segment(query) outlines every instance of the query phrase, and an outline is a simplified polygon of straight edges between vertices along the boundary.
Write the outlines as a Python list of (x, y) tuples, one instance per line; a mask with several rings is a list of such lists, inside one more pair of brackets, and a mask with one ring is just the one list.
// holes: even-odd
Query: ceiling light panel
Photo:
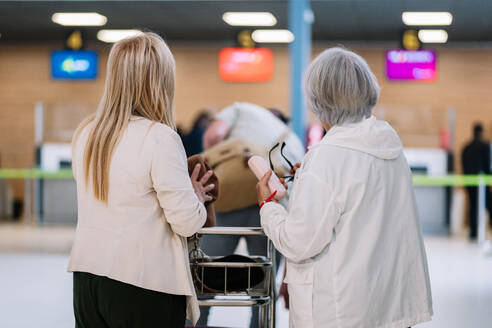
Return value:
[(448, 38), (448, 35), (446, 31), (441, 29), (437, 29), (435, 30), (421, 30), (418, 32), (418, 36), (419, 40), (423, 43), (446, 43)]
[(52, 15), (52, 22), (65, 26), (101, 26), (105, 25), (107, 21), (106, 17), (100, 14), (95, 12), (79, 13), (70, 13), (64, 12), (66, 13), (56, 13)]
[(402, 20), (404, 24), (411, 26), (447, 26), (452, 24), (453, 18), (452, 14), (448, 12), (402, 12)]
[(284, 29), (271, 30), (265, 29), (261, 29), (253, 31), (252, 36), (253, 40), (258, 43), (289, 43), (294, 40), (294, 36), (292, 32), (288, 30)]
[(104, 30), (100, 30), (97, 34), (97, 38), (101, 41), (109, 43), (114, 43), (119, 41), (127, 37), (129, 37), (137, 35), (143, 33), (139, 30), (133, 29), (108, 29)]
[(269, 12), (227, 12), (223, 14), (222, 19), (228, 24), (232, 26), (274, 26), (277, 22), (275, 16)]

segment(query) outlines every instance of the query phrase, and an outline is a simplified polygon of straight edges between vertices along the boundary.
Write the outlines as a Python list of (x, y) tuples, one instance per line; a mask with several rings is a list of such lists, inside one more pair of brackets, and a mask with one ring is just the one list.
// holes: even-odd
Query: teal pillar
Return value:
[(305, 144), (306, 139), (306, 116), (307, 116), (304, 99), (303, 80), (303, 75), (310, 60), (311, 50), (311, 25), (313, 21), (313, 14), (309, 5), (310, 0), (289, 0), (289, 29), (294, 34), (295, 40), (291, 42), (289, 47), (290, 53), (290, 97), (291, 113), (292, 129)]

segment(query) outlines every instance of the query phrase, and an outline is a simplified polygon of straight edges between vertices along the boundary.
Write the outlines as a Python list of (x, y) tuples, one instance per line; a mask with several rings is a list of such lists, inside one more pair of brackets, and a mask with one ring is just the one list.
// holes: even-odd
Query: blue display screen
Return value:
[(55, 50), (51, 55), (51, 74), (53, 79), (85, 80), (94, 79), (97, 77), (98, 69), (98, 56), (96, 51), (80, 50), (75, 51), (71, 50)]

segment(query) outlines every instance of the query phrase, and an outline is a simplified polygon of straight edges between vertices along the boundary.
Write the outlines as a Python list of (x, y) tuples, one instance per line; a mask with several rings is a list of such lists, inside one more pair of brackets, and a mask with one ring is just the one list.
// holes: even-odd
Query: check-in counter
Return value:
[(8, 181), (4, 179), (0, 179), (0, 220), (11, 218), (13, 213), (13, 198), (12, 191), (7, 182)]
[[(43, 179), (38, 181), (37, 194), (36, 200), (38, 208), (39, 221), (45, 224), (76, 224), (77, 218), (77, 204), (76, 185), (74, 179)], [(71, 145), (66, 143), (48, 143), (42, 145), (39, 150), (40, 162), (40, 167), (45, 171), (50, 171), (55, 172), (63, 168), (71, 168)]]
[[(448, 203), (446, 197), (446, 187), (442, 186), (424, 187), (414, 187), (418, 210), (422, 226), (423, 231), (429, 233), (447, 233), (446, 219)], [(406, 157), (413, 174), (421, 174), (431, 176), (442, 176), (447, 174), (447, 154), (443, 149), (423, 148), (405, 148), (404, 153)]]

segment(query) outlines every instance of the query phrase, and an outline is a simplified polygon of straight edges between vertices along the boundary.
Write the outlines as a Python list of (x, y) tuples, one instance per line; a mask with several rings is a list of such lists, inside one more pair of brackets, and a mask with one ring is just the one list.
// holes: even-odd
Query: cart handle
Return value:
[(255, 306), (259, 306), (269, 304), (271, 298), (267, 297), (251, 297), (247, 299), (235, 298), (237, 299), (202, 299), (198, 301), (200, 306), (231, 306), (240, 307), (244, 306), (248, 307)]
[(264, 235), (263, 229), (260, 227), (209, 227), (207, 228), (203, 228), (198, 231), (197, 234), (202, 235)]
[(256, 263), (242, 262), (204, 262), (192, 263), (192, 265), (195, 265), (199, 267), (217, 267), (238, 268), (259, 267), (271, 267), (272, 263), (269, 261), (267, 262)]

